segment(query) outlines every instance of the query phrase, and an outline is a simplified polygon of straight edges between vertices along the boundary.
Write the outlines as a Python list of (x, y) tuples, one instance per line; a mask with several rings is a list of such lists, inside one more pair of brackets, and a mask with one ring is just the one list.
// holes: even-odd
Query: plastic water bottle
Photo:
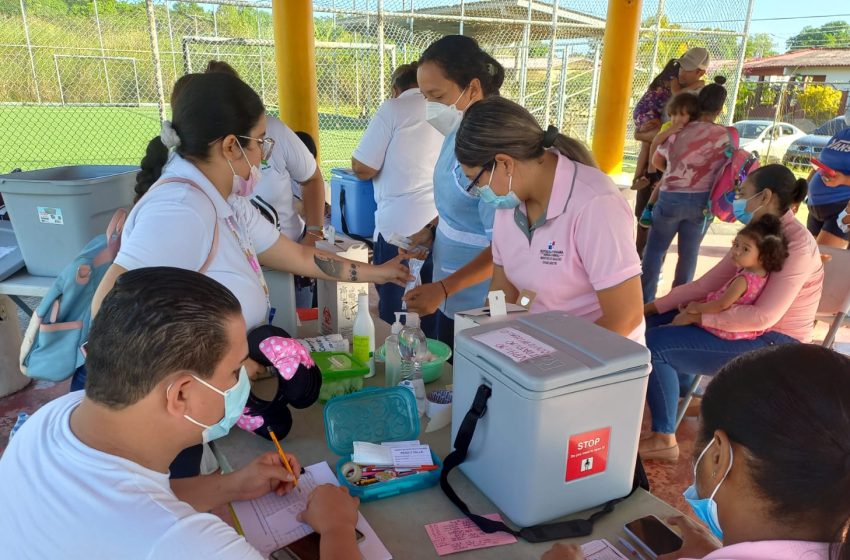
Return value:
[(422, 376), (421, 361), (427, 353), (427, 339), (421, 328), (418, 314), (409, 312), (406, 324), (399, 334), (398, 347), (402, 362), (401, 385), (406, 386), (412, 390), (416, 399), (419, 416), (423, 415), (425, 411), (425, 392), (424, 381)]
[(384, 344), (385, 360), (385, 385), (388, 387), (395, 387), (400, 383), (402, 372), (402, 360), (399, 348), (399, 334), (403, 327), (401, 320), (401, 315), (407, 315), (407, 313), (395, 312), (395, 321), (391, 327), (391, 334), (386, 339)]
[(358, 308), (353, 327), (353, 356), (360, 361), (369, 366), (369, 373), (365, 377), (371, 377), (375, 375), (374, 357), (375, 347), (375, 328), (374, 323), (369, 313), (369, 298), (368, 294), (359, 294), (358, 299)]

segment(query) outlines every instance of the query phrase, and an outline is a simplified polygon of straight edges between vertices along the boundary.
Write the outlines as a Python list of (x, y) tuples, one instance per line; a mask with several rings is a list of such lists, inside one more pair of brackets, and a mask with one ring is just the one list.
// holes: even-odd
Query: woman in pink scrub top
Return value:
[(496, 208), (492, 247), (495, 266), (491, 289), (505, 291), (507, 301), (517, 301), (521, 292), (534, 294), (532, 312), (559, 310), (584, 318), (619, 334), (642, 342), (644, 331), (641, 297), (640, 262), (634, 250), (633, 218), (629, 207), (611, 180), (597, 168), (590, 153), (582, 143), (560, 134), (554, 126), (544, 132), (526, 109), (502, 97), (492, 97), (480, 101), (467, 109), (457, 134), (455, 152), (464, 172), (471, 181), (470, 190)]
[[(707, 389), (702, 404), (702, 424), (695, 449), (694, 484), (683, 493), (702, 526), (681, 515), (666, 521), (680, 529), (684, 542), (683, 548), (658, 559), (749, 560), (850, 560), (847, 531), (850, 524), (850, 407), (850, 358), (819, 346), (798, 344), (766, 348), (743, 356), (723, 367)], [(584, 560), (580, 548), (557, 543), (541, 560)]]

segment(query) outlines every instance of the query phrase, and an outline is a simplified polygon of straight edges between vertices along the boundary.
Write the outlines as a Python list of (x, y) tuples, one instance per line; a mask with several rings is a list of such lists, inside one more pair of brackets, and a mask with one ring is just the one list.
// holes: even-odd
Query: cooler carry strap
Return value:
[(468, 451), (478, 420), (483, 417), (487, 409), (487, 402), (493, 392), (489, 386), (482, 384), (478, 389), (470, 409), (466, 414), (458, 431), (454, 444), (454, 450), (445, 459), (440, 479), (440, 486), (448, 498), (472, 521), (485, 533), (504, 532), (533, 543), (589, 536), (592, 532), (594, 523), (600, 518), (612, 512), (616, 504), (628, 497), (639, 487), (649, 490), (649, 484), (639, 456), (637, 459), (633, 487), (627, 496), (609, 501), (603, 507), (588, 518), (538, 525), (517, 530), (512, 529), (502, 522), (489, 519), (472, 513), (466, 504), (457, 494), (448, 482), (448, 474), (466, 459)]

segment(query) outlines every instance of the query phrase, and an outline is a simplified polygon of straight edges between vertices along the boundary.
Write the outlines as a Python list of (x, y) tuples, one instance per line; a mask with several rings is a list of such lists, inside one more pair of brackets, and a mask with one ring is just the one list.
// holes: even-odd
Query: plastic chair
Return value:
[(829, 330), (822, 344), (826, 348), (832, 347), (839, 328), (844, 324), (850, 311), (850, 251), (843, 249), (839, 249), (823, 246), (818, 247), (822, 255), (828, 255), (832, 258), (824, 264), (824, 275), (823, 290), (816, 315), (816, 321), (831, 322)]
[[(832, 348), (839, 328), (847, 321), (850, 310), (850, 250), (819, 246), (821, 254), (830, 255), (831, 259), (824, 263), (825, 274), (822, 294), (816, 314), (816, 321), (831, 322), (830, 328), (822, 344), (826, 348)], [(678, 428), (697, 389), (704, 376), (698, 374), (678, 406), (675, 427)]]

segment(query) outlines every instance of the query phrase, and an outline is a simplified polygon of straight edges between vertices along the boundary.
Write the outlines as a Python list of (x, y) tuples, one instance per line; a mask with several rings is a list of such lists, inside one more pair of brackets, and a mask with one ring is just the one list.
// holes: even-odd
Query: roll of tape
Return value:
[(343, 475), (347, 481), (353, 484), (357, 483), (362, 477), (362, 470), (360, 466), (352, 462), (347, 462), (342, 466), (341, 471)]

